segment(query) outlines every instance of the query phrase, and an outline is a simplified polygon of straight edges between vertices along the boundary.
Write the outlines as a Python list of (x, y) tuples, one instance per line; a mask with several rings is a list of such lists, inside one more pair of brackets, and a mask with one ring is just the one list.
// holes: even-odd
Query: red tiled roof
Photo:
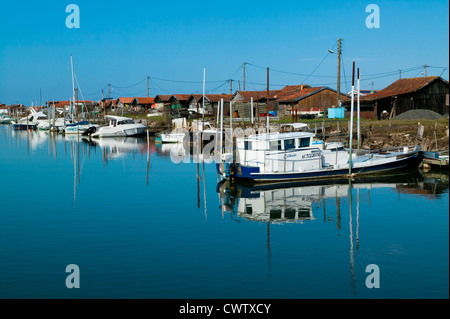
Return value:
[(278, 91), (274, 97), (277, 99), (279, 99), (286, 96), (303, 89), (310, 88), (310, 86), (306, 84), (301, 84), (299, 85), (288, 85), (286, 86), (282, 89)]
[[(265, 91), (237, 91), (244, 99), (239, 102), (250, 102), (252, 97), (255, 102), (258, 98), (258, 100), (265, 99), (267, 98), (267, 93), (266, 89)], [(275, 98), (274, 96), (280, 91), (278, 90), (269, 90), (269, 99), (273, 99)]]
[(229, 102), (233, 96), (232, 94), (205, 94), (205, 98), (211, 102), (219, 102), (223, 97), (223, 99), (225, 102)]
[(131, 97), (119, 97), (118, 100), (119, 101), (125, 104), (131, 104), (135, 98)]
[(136, 97), (136, 101), (137, 100), (139, 104), (153, 104), (154, 102), (154, 97)]
[(163, 102), (167, 102), (171, 97), (171, 95), (158, 95), (154, 98), (156, 99), (158, 98)]
[(422, 88), (432, 82), (438, 79), (443, 79), (438, 76), (432, 76), (428, 77), (421, 77), (400, 79), (391, 84), (382, 90), (375, 93), (363, 96), (359, 99), (362, 101), (367, 101), (374, 100), (391, 97), (392, 96), (400, 95), (414, 92)]
[(287, 95), (282, 98), (278, 99), (278, 102), (294, 102), (299, 100), (309, 95), (317, 92), (325, 88), (326, 87), (307, 87), (300, 91), (297, 91), (291, 94)]
[(173, 94), (172, 96), (176, 98), (177, 100), (181, 101), (185, 101), (189, 100), (189, 99), (191, 96), (191, 94)]

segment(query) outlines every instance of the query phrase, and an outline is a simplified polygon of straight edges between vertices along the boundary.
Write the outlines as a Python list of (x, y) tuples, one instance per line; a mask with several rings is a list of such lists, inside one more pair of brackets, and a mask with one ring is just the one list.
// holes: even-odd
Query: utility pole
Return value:
[(149, 97), (149, 76), (147, 76), (147, 97)]
[(424, 76), (427, 77), (427, 66), (425, 63), (424, 68)]
[(269, 69), (267, 66), (267, 115), (268, 117), (269, 107)]
[(266, 118), (267, 134), (271, 133), (270, 132), (269, 123), (269, 68), (267, 68), (267, 95), (266, 112)]
[(246, 80), (245, 75), (245, 62), (243, 62), (243, 91), (245, 91), (245, 78)]
[(108, 98), (111, 98), (111, 88), (110, 83), (108, 84), (109, 90)]
[(341, 66), (340, 68), (341, 54), (341, 40), (339, 37), (338, 42), (338, 49), (337, 53), (338, 59), (337, 80), (337, 103), (336, 107), (340, 107), (340, 72)]
[(228, 80), (230, 81), (230, 95), (232, 95), (232, 79)]
[(397, 70), (399, 71), (399, 79), (401, 79), (401, 74), (402, 70), (401, 69)]

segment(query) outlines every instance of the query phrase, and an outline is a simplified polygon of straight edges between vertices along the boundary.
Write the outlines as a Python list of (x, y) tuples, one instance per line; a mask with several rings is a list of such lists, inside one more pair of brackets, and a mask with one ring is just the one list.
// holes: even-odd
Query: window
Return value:
[(244, 149), (247, 150), (251, 150), (252, 148), (252, 143), (248, 141), (244, 141)]
[(308, 147), (310, 146), (310, 139), (309, 137), (307, 138), (302, 138), (298, 139), (299, 144), (299, 148)]
[(290, 139), (288, 140), (284, 140), (284, 149), (287, 150), (294, 149), (295, 147), (295, 139)]
[(270, 141), (270, 150), (281, 150), (282, 148), (281, 140), (276, 140), (278, 141)]

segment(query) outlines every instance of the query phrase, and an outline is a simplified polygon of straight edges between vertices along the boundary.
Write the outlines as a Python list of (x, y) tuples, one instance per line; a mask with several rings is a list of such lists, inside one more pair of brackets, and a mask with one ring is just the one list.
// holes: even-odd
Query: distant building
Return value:
[(136, 104), (134, 108), (135, 111), (138, 112), (144, 112), (153, 108), (155, 108), (155, 101), (154, 97), (136, 97)]
[[(216, 115), (217, 113), (217, 109), (222, 99), (223, 99), (224, 103), (224, 114), (229, 114), (229, 107), (230, 101), (233, 96), (234, 95), (228, 94), (205, 94), (205, 99), (204, 103), (206, 111), (211, 114)], [(199, 100), (199, 104), (203, 106), (203, 96), (201, 96)]]
[(117, 103), (118, 112), (132, 111), (132, 109), (136, 106), (137, 102), (135, 98), (133, 97), (119, 97)]
[(8, 107), (9, 109), (8, 105), (0, 103), (0, 114), (8, 114)]
[[(399, 79), (382, 90), (375, 93), (360, 97), (360, 114), (362, 118), (376, 119), (380, 119), (382, 114), (388, 114), (389, 119), (390, 118), (412, 109), (425, 109), (433, 111), (442, 115), (449, 113), (449, 107), (447, 102), (449, 91), (448, 82), (438, 76), (432, 76), (428, 77), (420, 77)], [(349, 112), (350, 110), (350, 99), (343, 104)]]
[[(307, 87), (300, 90), (296, 91), (277, 100), (280, 109), (284, 109), (284, 115), (291, 115), (293, 110), (295, 110), (300, 113), (311, 113), (309, 112), (317, 113), (336, 106), (337, 102), (337, 91), (328, 87)], [(348, 100), (349, 96), (341, 92), (340, 97), (341, 102)]]
[(171, 106), (171, 105), (169, 101), (172, 96), (173, 95), (156, 95), (154, 99), (155, 104), (157, 105), (156, 109), (162, 111), (166, 112), (170, 112)]

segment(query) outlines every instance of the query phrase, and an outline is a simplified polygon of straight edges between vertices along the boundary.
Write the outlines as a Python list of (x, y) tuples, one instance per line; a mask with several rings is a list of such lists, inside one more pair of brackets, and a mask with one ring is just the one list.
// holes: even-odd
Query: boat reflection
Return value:
[(83, 141), (94, 147), (99, 147), (103, 152), (103, 159), (106, 161), (113, 159), (117, 159), (122, 158), (128, 154), (134, 153), (138, 152), (139, 154), (146, 153), (148, 149), (148, 145), (146, 137), (125, 137), (93, 139), (82, 137)]
[(390, 188), (394, 191), (407, 194), (412, 193), (423, 196), (432, 197), (448, 189), (448, 175), (442, 174), (437, 176), (432, 172), (411, 171), (399, 174), (392, 174), (388, 176), (379, 176), (363, 178), (351, 181), (347, 179), (337, 180), (332, 184), (321, 181), (265, 184), (257, 184), (229, 182), (224, 180), (217, 185), (217, 191), (220, 195), (222, 214), (230, 213), (244, 219), (263, 222), (280, 223), (290, 222), (301, 223), (315, 219), (318, 212), (314, 207), (323, 206), (324, 220), (327, 220), (324, 200), (336, 198), (337, 220), (339, 228), (340, 216), (340, 199), (351, 197), (351, 189), (358, 190), (363, 189), (368, 190), (370, 204), (370, 190), (377, 188)]

